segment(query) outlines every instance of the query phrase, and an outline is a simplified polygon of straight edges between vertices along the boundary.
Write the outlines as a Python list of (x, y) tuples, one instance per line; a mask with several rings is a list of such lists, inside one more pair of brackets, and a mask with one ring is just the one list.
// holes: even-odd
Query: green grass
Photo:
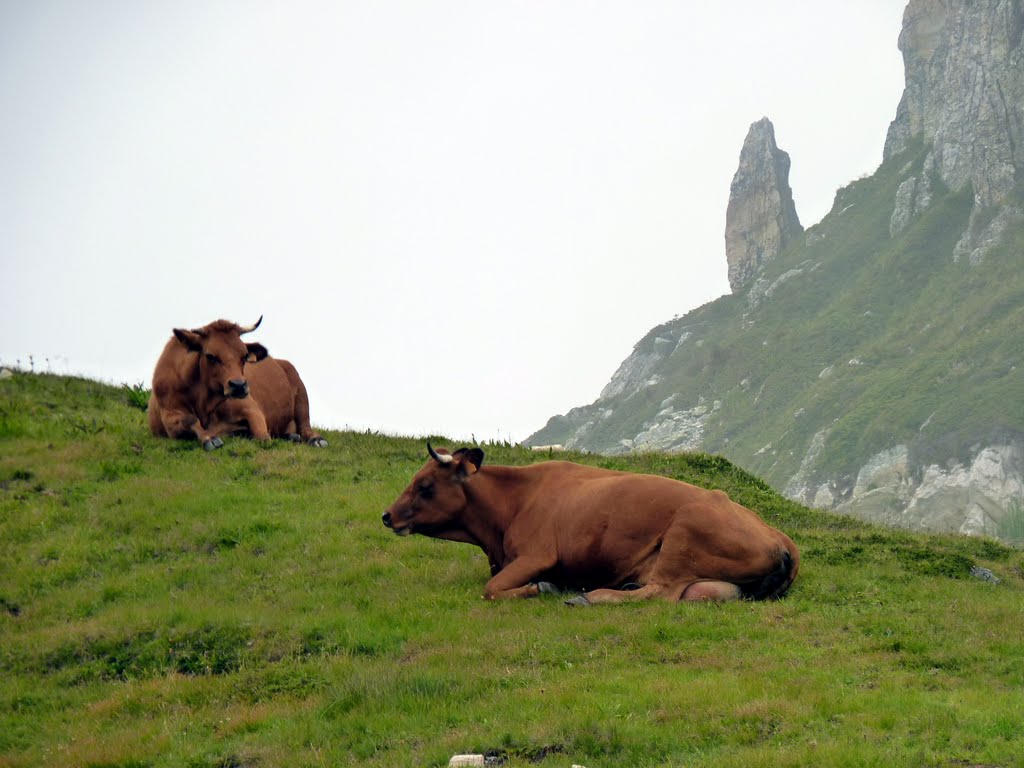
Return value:
[[(568, 609), (555, 597), (492, 604), (480, 598), (489, 569), (481, 552), (466, 545), (392, 536), (379, 516), (424, 460), (424, 441), (365, 433), (328, 433), (328, 449), (234, 439), (212, 454), (191, 443), (153, 439), (123, 390), (80, 379), (22, 373), (0, 383), (0, 766), (444, 766), (452, 753), (494, 751), (514, 766), (589, 766), (1020, 765), (1024, 747), (1024, 639), (1021, 634), (1024, 553), (987, 539), (908, 534), (813, 511), (780, 497), (770, 486), (718, 456), (649, 454), (627, 457), (569, 455), (573, 460), (676, 477), (725, 490), (792, 536), (802, 550), (802, 572), (789, 597), (780, 602), (715, 605), (642, 604)], [(483, 445), (491, 463), (523, 464), (547, 458), (513, 446)], [(973, 564), (992, 569), (1002, 580), (997, 586), (968, 576)]]

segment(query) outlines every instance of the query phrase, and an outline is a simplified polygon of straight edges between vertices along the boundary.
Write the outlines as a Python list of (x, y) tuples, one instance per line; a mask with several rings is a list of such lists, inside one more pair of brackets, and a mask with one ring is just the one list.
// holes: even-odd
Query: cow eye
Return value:
[(419, 494), (423, 499), (428, 500), (433, 498), (434, 494), (434, 487), (432, 483), (426, 483), (421, 485), (419, 489)]
[(220, 362), (219, 358), (215, 355), (207, 353), (205, 356), (208, 362), (215, 364)]

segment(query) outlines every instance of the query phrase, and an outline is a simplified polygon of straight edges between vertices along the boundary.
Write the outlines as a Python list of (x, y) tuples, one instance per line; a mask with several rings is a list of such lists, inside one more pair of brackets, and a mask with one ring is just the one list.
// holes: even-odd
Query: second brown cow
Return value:
[(478, 545), (488, 556), (492, 574), (484, 593), (485, 598), (531, 597), (554, 585), (562, 589), (591, 590), (567, 602), (574, 605), (648, 599), (685, 600), (774, 599), (786, 594), (799, 569), (799, 552), (791, 539), (718, 490), (709, 490), (660, 476), (626, 473), (560, 461), (545, 462), (523, 467), (483, 466), (483, 453), (479, 448), (457, 450), (454, 454), (428, 446), (429, 460), (383, 516), (383, 524), (399, 535), (414, 533)]
[(242, 341), (241, 336), (253, 331), (261, 324), (262, 318), (247, 328), (225, 320), (218, 320), (200, 328), (189, 330), (175, 328), (158, 361), (153, 376), (152, 392), (148, 407), (149, 424), (153, 435), (198, 440), (207, 451), (220, 447), (225, 434), (247, 434), (258, 440), (282, 437), (320, 447), (327, 443), (310, 425), (308, 393), (294, 366), (286, 360), (270, 357), (262, 344)]

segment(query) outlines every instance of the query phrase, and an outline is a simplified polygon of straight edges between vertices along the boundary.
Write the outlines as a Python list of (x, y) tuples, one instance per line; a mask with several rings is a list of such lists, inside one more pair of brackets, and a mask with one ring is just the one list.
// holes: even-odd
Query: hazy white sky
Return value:
[(836, 188), (875, 169), (904, 84), (897, 42), (905, 0), (667, 1), (622, 0), (285, 2), (0, 0), (0, 363), (84, 374), (116, 383), (146, 381), (173, 326), (195, 327), (222, 316), (245, 324), (266, 316), (253, 338), (295, 364), (309, 387), (315, 425), (519, 441), (568, 408), (590, 402), (649, 328), (728, 292), (723, 236), (729, 186), (749, 124), (768, 115), (792, 160), (791, 181), (801, 222), (810, 227), (829, 210)]

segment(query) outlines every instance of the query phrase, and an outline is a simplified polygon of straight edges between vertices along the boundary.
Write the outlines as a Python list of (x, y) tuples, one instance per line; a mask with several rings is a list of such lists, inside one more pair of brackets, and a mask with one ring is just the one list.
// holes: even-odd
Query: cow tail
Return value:
[(755, 600), (772, 600), (779, 599), (785, 596), (796, 576), (797, 562), (787, 549), (783, 549), (780, 554), (779, 560), (776, 568), (757, 581), (739, 585), (744, 598)]

